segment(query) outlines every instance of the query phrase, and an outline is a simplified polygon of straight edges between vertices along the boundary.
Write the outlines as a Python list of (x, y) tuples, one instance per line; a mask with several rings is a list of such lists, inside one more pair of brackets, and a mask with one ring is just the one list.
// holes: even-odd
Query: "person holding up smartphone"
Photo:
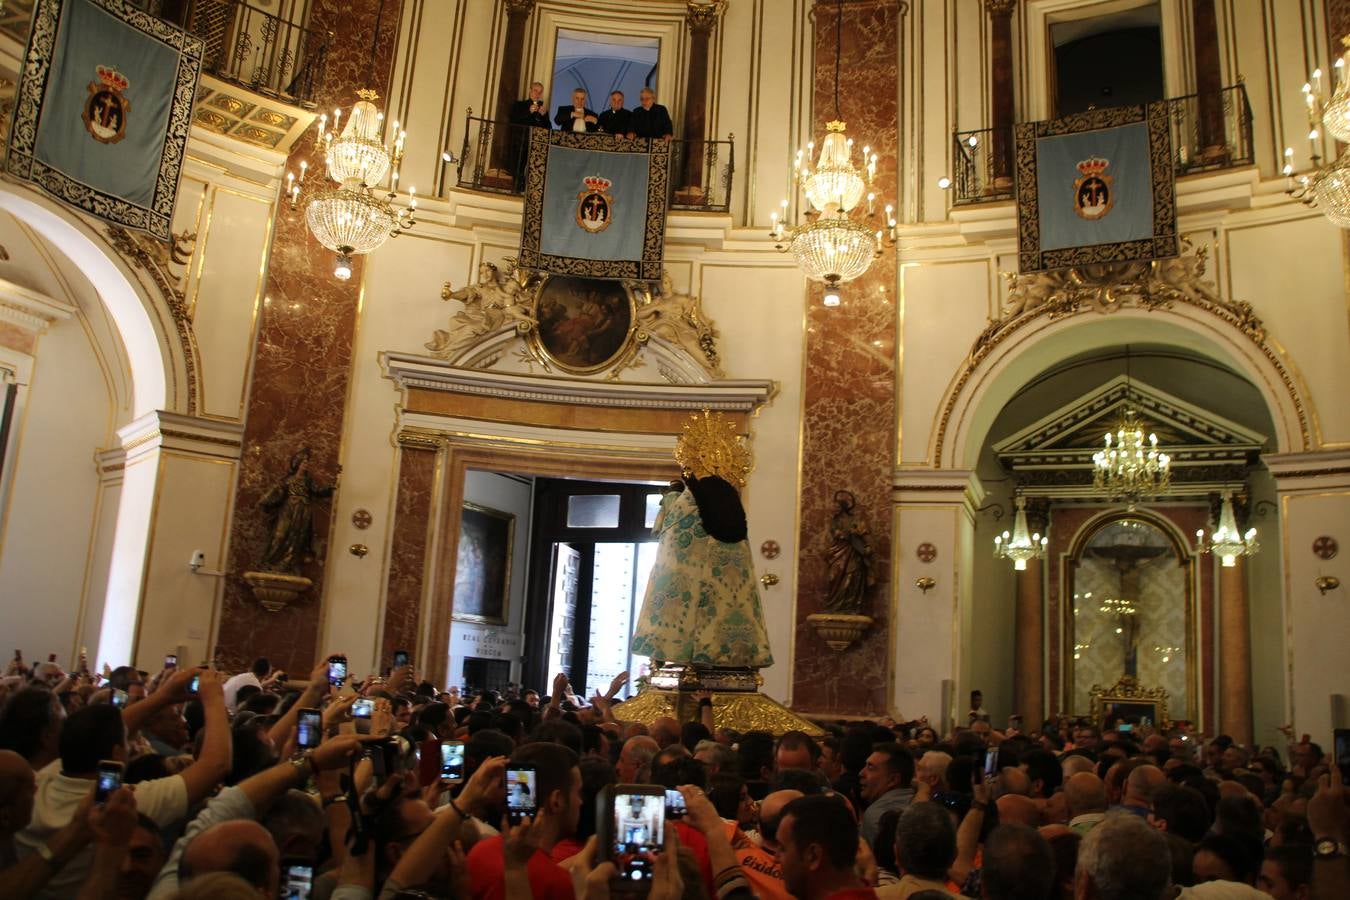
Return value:
[[(581, 778), (577, 755), (567, 747), (550, 743), (532, 743), (516, 749), (507, 768), (534, 767), (536, 815), (533, 819), (532, 838), (539, 848), (528, 864), (532, 896), (549, 900), (572, 900), (573, 892), (570, 875), (550, 859), (549, 855), (556, 843), (574, 834), (581, 809)], [(498, 836), (479, 841), (470, 851), (467, 862), (471, 888), (474, 897), (500, 893), (503, 889), (505, 874), (504, 840)], [(476, 771), (471, 782), (480, 774)], [(503, 780), (501, 790), (506, 791)]]

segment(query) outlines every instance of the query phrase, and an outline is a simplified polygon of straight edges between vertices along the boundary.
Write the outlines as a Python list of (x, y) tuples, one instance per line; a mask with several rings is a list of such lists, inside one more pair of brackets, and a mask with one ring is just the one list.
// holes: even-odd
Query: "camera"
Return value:
[(607, 785), (597, 799), (597, 820), (600, 846), (608, 859), (614, 863), (620, 880), (632, 883), (648, 883), (654, 875), (653, 855), (664, 847), (668, 792), (658, 785)]
[(508, 819), (512, 825), (517, 824), (525, 818), (534, 816), (537, 808), (537, 792), (536, 771), (533, 765), (510, 765), (506, 771), (506, 795)]
[(328, 679), (330, 684), (335, 687), (339, 687), (346, 681), (348, 669), (347, 668), (347, 657), (335, 655), (328, 658)]
[(98, 764), (95, 797), (95, 803), (99, 806), (103, 806), (111, 795), (121, 787), (124, 768), (122, 763), (109, 760), (103, 760)]
[(441, 765), (440, 776), (441, 780), (451, 783), (457, 783), (463, 780), (464, 766), (464, 742), (453, 740), (445, 740), (440, 743)]

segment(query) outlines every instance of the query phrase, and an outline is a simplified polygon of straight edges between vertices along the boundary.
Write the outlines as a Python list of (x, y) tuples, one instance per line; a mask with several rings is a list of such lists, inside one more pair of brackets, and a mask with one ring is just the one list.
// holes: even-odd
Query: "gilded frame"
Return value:
[[(481, 624), (505, 626), (509, 618), (511, 583), (516, 515), (468, 501), (463, 501), (461, 508), (456, 555), (455, 579), (452, 588), (452, 618), (457, 621)], [(471, 526), (468, 520), (471, 515), (490, 523), (501, 523), (497, 526), (505, 531), (500, 554), (484, 561), (488, 565), (499, 559), (501, 565), (496, 572), (488, 571), (485, 565), (481, 572), (474, 572), (466, 562), (462, 551), (464, 538)], [(461, 612), (462, 602), (468, 598), (461, 595), (468, 578), (477, 575), (482, 577), (482, 595), (475, 609), (482, 612)], [(495, 588), (495, 579), (500, 579), (500, 590)], [(490, 609), (487, 603), (496, 603)], [(495, 537), (502, 537), (500, 530)]]
[[(1146, 260), (1178, 256), (1180, 249), (1177, 227), (1175, 173), (1173, 166), (1170, 122), (1166, 100), (1147, 104), (1089, 110), (1058, 119), (1021, 123), (1014, 126), (1014, 155), (1017, 184), (1017, 215), (1019, 272), (1026, 273), (1119, 261)], [(1136, 240), (1042, 250), (1037, 175), (1038, 143), (1043, 138), (1112, 128), (1141, 122), (1147, 125), (1153, 201), (1151, 237)]]
[[(589, 279), (566, 275), (549, 275), (541, 278), (535, 286), (531, 312), (536, 324), (525, 337), (530, 352), (546, 365), (572, 375), (589, 375), (621, 367), (637, 351), (638, 305), (631, 283), (597, 279)], [(615, 347), (603, 360), (579, 366), (559, 355), (556, 347), (550, 348), (546, 343), (549, 339), (549, 326), (541, 312), (540, 307), (550, 289), (558, 289), (566, 282), (590, 283), (599, 290), (623, 294), (622, 306), (628, 317), (623, 336)]]
[[(1090, 691), (1091, 703), (1090, 718), (1099, 729), (1105, 727), (1107, 715), (1124, 714), (1126, 710), (1134, 711), (1148, 709), (1152, 712), (1152, 727), (1163, 732), (1170, 727), (1168, 704), (1169, 695), (1166, 689), (1161, 687), (1151, 688), (1142, 686), (1135, 678), (1127, 675), (1122, 677), (1113, 685), (1106, 688), (1094, 684)], [(1115, 706), (1121, 706), (1121, 710), (1110, 709)]]

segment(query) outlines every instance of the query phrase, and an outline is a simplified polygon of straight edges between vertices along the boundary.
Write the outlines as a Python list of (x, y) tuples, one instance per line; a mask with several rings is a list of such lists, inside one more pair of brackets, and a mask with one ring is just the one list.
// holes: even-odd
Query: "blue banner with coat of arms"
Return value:
[(1018, 194), (1019, 268), (1023, 273), (1090, 264), (1169, 257), (1178, 255), (1175, 203), (1175, 180), (1166, 102), (1093, 110), (1055, 120), (1016, 125), (1015, 146)]
[(519, 267), (534, 271), (605, 279), (656, 280), (661, 277), (670, 155), (669, 143), (661, 140), (629, 139), (600, 133), (578, 133), (531, 129), (527, 166)]
[(169, 240), (171, 221), (186, 146), (204, 46), (201, 40), (123, 0), (37, 0), (14, 110), (4, 169), (10, 178), (26, 182), (69, 205), (114, 224)]

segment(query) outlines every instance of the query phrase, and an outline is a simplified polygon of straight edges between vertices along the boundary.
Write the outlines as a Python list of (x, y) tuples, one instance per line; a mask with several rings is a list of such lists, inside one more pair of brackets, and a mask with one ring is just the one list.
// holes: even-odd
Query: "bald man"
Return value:
[(1136, 766), (1127, 777), (1120, 809), (1146, 819), (1152, 810), (1152, 800), (1157, 790), (1168, 782), (1164, 772), (1154, 765), (1145, 764)]
[(653, 738), (643, 735), (631, 737), (623, 744), (616, 767), (616, 773), (619, 783), (628, 784), (644, 784), (650, 779), (650, 769), (652, 760), (660, 749), (660, 745)]
[(1096, 773), (1096, 764), (1086, 756), (1078, 755), (1065, 756), (1061, 763), (1062, 775), (1065, 782), (1074, 775), (1083, 772)]
[(193, 878), (213, 872), (231, 872), (241, 877), (266, 897), (276, 897), (278, 893), (279, 871), (279, 853), (269, 832), (255, 820), (233, 820), (212, 826), (198, 833), (187, 845), (180, 860), (179, 869), (180, 884), (189, 887)]
[(1031, 779), (1027, 772), (1017, 767), (1004, 767), (1000, 772), (996, 788), (996, 796), (1015, 795), (1026, 797), (1031, 797)]
[(776, 832), (784, 809), (792, 800), (805, 795), (798, 790), (782, 790), (769, 793), (760, 804), (759, 815), (761, 846), (771, 853), (775, 854), (781, 849)]
[(1038, 828), (1041, 823), (1040, 809), (1035, 801), (1028, 797), (1014, 794), (1005, 794), (996, 801), (999, 824), (1016, 823), (1032, 828)]
[(667, 716), (659, 718), (650, 725), (649, 736), (654, 739), (660, 748), (664, 748), (680, 741), (681, 729), (678, 721), (672, 717)]
[(92, 790), (79, 812), (69, 824), (51, 834), (45, 842), (49, 862), (36, 852), (16, 863), (15, 834), (29, 824), (33, 812), (37, 786), (35, 774), (24, 757), (13, 751), (0, 750), (0, 900), (32, 897), (81, 850), (89, 844), (91, 836), (86, 820), (92, 804)]
[(1105, 785), (1099, 777), (1091, 773), (1081, 772), (1069, 778), (1065, 783), (1064, 792), (1070, 818), (1069, 825), (1070, 829), (1085, 836), (1105, 818), (1108, 807)]

